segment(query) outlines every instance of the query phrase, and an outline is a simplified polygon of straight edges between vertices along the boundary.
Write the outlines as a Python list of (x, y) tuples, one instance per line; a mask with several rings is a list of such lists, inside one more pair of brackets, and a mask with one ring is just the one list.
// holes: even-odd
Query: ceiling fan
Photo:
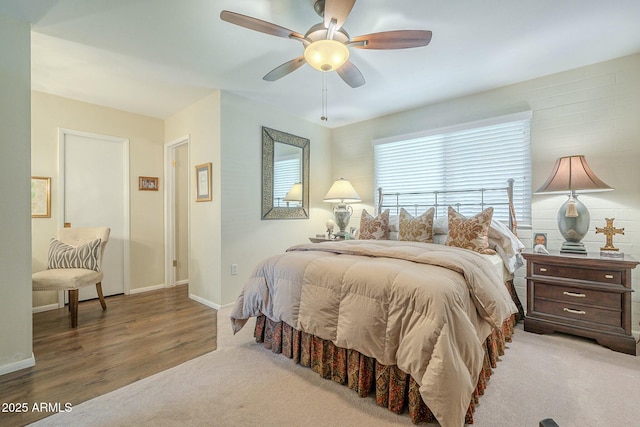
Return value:
[(306, 63), (319, 70), (325, 72), (336, 71), (341, 78), (350, 86), (354, 88), (364, 85), (365, 80), (361, 72), (349, 59), (349, 47), (364, 49), (400, 49), (426, 46), (431, 40), (433, 32), (426, 30), (400, 30), (375, 33), (350, 38), (349, 34), (344, 30), (343, 25), (350, 13), (356, 0), (317, 0), (314, 5), (314, 10), (323, 18), (323, 22), (312, 26), (304, 35), (278, 25), (252, 17), (225, 10), (221, 12), (220, 17), (224, 21), (253, 30), (276, 36), (300, 41), (304, 47), (304, 54), (280, 65), (265, 75), (263, 79), (269, 81), (275, 81), (294, 71)]

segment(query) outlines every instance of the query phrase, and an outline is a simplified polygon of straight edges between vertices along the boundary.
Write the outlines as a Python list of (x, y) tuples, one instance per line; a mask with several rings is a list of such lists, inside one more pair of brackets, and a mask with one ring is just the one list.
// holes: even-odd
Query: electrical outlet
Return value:
[(231, 275), (237, 275), (238, 273), (238, 268), (237, 264), (231, 264)]

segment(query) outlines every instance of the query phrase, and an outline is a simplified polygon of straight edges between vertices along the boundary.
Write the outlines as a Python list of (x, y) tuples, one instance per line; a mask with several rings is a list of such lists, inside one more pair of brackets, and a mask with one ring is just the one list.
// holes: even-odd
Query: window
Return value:
[(294, 184), (301, 181), (301, 164), (299, 156), (293, 156), (293, 157), (281, 159), (274, 162), (274, 187), (273, 192), (274, 202), (273, 206), (278, 207), (283, 207), (288, 204), (283, 200)]
[[(531, 186), (530, 127), (531, 111), (438, 130), (374, 141), (375, 188), (382, 188), (384, 193), (396, 193), (463, 190), (507, 187), (507, 179), (514, 179), (514, 204), (519, 224), (531, 224)], [(478, 212), (478, 206), (463, 206), (469, 197), (455, 194), (439, 194), (438, 203), (443, 205), (436, 215), (446, 216), (446, 205), (458, 206), (462, 215), (472, 215)], [(506, 194), (502, 192), (487, 192), (484, 201), (487, 205), (506, 201)], [(495, 205), (494, 218), (501, 221), (509, 221), (508, 206)], [(403, 205), (424, 203), (428, 204), (434, 201), (419, 201), (417, 195), (414, 200), (401, 200)]]

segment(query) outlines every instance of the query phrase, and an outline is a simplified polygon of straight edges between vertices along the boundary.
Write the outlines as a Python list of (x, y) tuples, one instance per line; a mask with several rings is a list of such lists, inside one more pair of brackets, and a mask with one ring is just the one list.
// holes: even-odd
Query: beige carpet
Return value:
[[(218, 350), (74, 407), (71, 412), (57, 414), (37, 422), (34, 426), (292, 426), (412, 426), (407, 414), (398, 416), (376, 405), (373, 398), (362, 399), (346, 387), (321, 378), (309, 369), (295, 365), (288, 358), (268, 352), (252, 339), (253, 321), (236, 336), (232, 336), (228, 319), (229, 309), (219, 311)], [(562, 427), (640, 426), (640, 358), (614, 352), (586, 340), (558, 334), (545, 336), (525, 333), (520, 324), (514, 338), (494, 373), (475, 413), (475, 425), (480, 427), (509, 426), (537, 426), (541, 419), (552, 418)]]

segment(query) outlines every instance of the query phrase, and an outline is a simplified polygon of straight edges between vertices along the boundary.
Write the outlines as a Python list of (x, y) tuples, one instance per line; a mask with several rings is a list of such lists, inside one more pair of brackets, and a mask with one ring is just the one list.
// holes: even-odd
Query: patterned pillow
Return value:
[(388, 240), (389, 232), (389, 209), (387, 209), (380, 214), (375, 218), (366, 211), (366, 209), (363, 209), (361, 217), (359, 235), (359, 239), (364, 240)]
[(429, 243), (433, 243), (433, 222), (435, 210), (433, 207), (424, 212), (421, 216), (415, 218), (405, 209), (401, 207), (399, 226), (399, 240), (404, 241), (412, 241)]
[(89, 270), (100, 271), (100, 267), (99, 263), (101, 248), (101, 239), (94, 240), (76, 247), (67, 244), (52, 238), (50, 242), (48, 254), (48, 269), (80, 268)]
[(489, 207), (473, 217), (468, 219), (449, 206), (448, 209), (448, 236), (447, 245), (452, 246), (469, 249), (484, 254), (493, 254), (497, 253), (493, 249), (489, 249), (488, 234), (489, 227), (492, 219), (493, 208)]

